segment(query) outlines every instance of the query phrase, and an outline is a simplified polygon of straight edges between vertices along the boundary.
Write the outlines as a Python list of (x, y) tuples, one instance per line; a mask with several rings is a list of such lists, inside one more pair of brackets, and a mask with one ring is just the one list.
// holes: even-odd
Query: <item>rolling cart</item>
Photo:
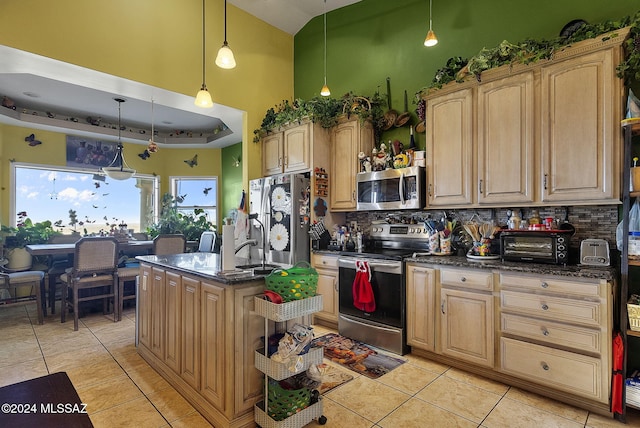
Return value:
[[(327, 420), (322, 414), (322, 399), (316, 391), (287, 391), (290, 395), (286, 397), (281, 397), (279, 405), (291, 404), (290, 412), (282, 420), (282, 409), (274, 410), (276, 402), (271, 409), (269, 403), (276, 398), (277, 381), (283, 380), (305, 371), (313, 364), (321, 364), (323, 360), (323, 348), (312, 348), (306, 353), (300, 355), (300, 359), (293, 372), (285, 364), (271, 360), (268, 355), (269, 319), (278, 323), (309, 315), (322, 309), (322, 295), (312, 297), (279, 304), (275, 304), (255, 296), (255, 312), (264, 318), (265, 330), (265, 347), (255, 351), (255, 367), (265, 375), (265, 384), (264, 399), (254, 405), (255, 415), (255, 421), (261, 428), (295, 428), (302, 427), (315, 419), (323, 426)], [(316, 401), (304, 407), (307, 403)]]

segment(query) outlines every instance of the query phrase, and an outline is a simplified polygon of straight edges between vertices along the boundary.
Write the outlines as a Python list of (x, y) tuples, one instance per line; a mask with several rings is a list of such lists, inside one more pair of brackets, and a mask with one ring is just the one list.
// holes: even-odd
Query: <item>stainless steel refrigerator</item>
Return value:
[(256, 239), (259, 244), (251, 247), (250, 260), (257, 263), (262, 262), (263, 239), (266, 239), (265, 254), (266, 263), (278, 264), (285, 266), (291, 266), (301, 261), (310, 261), (310, 242), (309, 233), (310, 205), (310, 180), (308, 174), (301, 174), (291, 173), (271, 176), (250, 181), (249, 202), (249, 214), (258, 214), (258, 219), (264, 226), (264, 237), (259, 223), (255, 220), (250, 220), (250, 239)]

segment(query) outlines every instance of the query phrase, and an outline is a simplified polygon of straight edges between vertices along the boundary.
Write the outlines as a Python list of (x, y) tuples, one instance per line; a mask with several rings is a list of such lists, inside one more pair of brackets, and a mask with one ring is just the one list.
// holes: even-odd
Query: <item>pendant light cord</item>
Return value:
[(430, 25), (429, 30), (432, 30), (432, 0), (430, 0)]
[(227, 1), (225, 0), (224, 5), (224, 43), (226, 46), (227, 42)]
[(206, 41), (205, 40), (205, 0), (203, 0), (202, 3), (202, 50), (203, 48), (202, 57), (202, 65), (203, 83), (203, 87), (206, 87), (205, 82), (205, 50), (206, 52), (205, 45)]
[(327, 51), (326, 30), (326, 0), (324, 0), (324, 83), (326, 87), (327, 63)]

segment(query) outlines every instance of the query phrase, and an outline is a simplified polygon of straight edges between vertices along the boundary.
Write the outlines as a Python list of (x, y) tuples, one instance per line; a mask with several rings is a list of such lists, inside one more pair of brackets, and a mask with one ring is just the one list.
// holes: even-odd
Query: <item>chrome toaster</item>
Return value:
[(580, 262), (582, 265), (599, 266), (609, 266), (610, 264), (609, 245), (607, 241), (603, 239), (586, 239), (581, 241), (580, 250)]

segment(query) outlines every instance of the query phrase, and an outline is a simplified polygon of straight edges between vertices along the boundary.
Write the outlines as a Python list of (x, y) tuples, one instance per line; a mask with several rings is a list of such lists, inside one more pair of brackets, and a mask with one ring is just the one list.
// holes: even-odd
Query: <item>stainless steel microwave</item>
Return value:
[(412, 167), (370, 172), (364, 172), (357, 174), (357, 210), (367, 211), (378, 210), (424, 209), (425, 175), (424, 167)]

